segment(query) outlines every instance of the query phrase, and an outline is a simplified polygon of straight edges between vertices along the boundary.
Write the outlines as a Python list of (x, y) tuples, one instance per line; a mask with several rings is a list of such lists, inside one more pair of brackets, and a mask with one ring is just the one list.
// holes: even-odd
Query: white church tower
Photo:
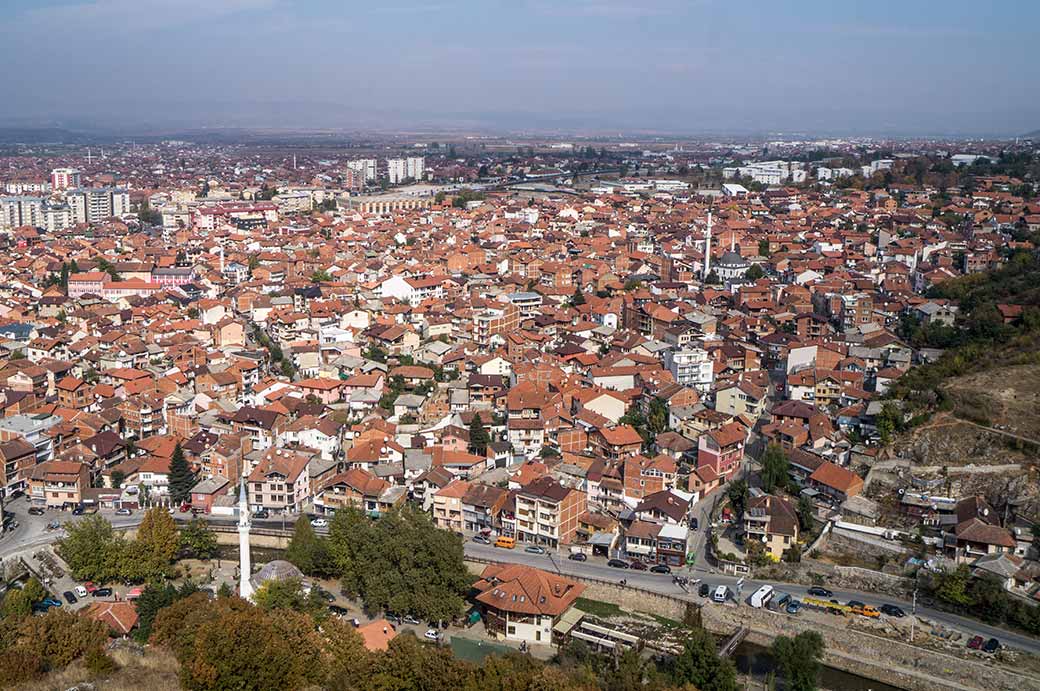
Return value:
[(251, 524), (251, 516), (249, 508), (245, 479), (244, 475), (240, 481), (239, 508), (239, 518), (238, 529), (240, 541), (240, 576), (239, 595), (244, 599), (249, 599), (254, 592), (250, 582), (251, 570), (250, 536)]

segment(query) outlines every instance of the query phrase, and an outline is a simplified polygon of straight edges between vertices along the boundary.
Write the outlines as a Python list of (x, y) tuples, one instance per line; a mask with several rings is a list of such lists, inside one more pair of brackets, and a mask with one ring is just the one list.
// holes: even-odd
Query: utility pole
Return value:
[(916, 618), (916, 603), (918, 588), (919, 569), (915, 574), (915, 585), (912, 598), (912, 615), (910, 637), (910, 642), (913, 643), (915, 630)]

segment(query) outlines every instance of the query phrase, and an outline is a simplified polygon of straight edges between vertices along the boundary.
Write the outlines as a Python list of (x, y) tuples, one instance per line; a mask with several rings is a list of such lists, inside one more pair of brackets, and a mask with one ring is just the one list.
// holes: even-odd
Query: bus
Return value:
[(750, 605), (755, 608), (760, 608), (764, 606), (768, 603), (774, 592), (773, 586), (769, 585), (763, 585), (750, 596)]

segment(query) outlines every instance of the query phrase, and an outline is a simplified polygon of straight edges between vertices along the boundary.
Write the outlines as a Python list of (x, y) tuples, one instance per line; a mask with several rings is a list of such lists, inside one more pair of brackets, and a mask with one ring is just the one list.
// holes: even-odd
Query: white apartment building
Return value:
[(361, 159), (347, 162), (347, 168), (361, 176), (365, 182), (371, 182), (376, 180), (377, 176), (377, 163), (376, 159)]
[(684, 348), (686, 349), (670, 350), (665, 352), (665, 364), (673, 376), (676, 383), (704, 392), (710, 390), (714, 378), (713, 362), (706, 351), (700, 348)]
[(398, 184), (404, 180), (408, 175), (408, 163), (407, 159), (386, 159), (387, 173), (390, 184)]
[(68, 191), (66, 198), (75, 223), (88, 223), (99, 222), (108, 218), (121, 216), (130, 212), (130, 199), (128, 190), (117, 188), (109, 188), (78, 188)]
[(10, 229), (23, 226), (44, 227), (44, 201), (43, 197), (25, 196), (9, 196), (0, 198), (0, 228)]
[(81, 174), (79, 170), (71, 168), (57, 168), (52, 170), (51, 175), (51, 181), (53, 190), (58, 191), (80, 187), (81, 183)]
[(425, 158), (420, 156), (421, 157), (408, 157), (406, 160), (406, 172), (408, 177), (416, 181), (422, 180), (424, 176), (425, 166)]
[(60, 206), (50, 206), (45, 209), (45, 226), (48, 232), (54, 232), (66, 229), (74, 224), (72, 213), (70, 208), (64, 204)]

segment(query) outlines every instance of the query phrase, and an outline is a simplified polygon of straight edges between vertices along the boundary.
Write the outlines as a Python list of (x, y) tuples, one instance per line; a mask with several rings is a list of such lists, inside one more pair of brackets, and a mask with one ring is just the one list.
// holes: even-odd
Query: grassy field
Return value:
[(63, 691), (81, 683), (91, 682), (98, 691), (137, 691), (144, 689), (151, 691), (180, 691), (179, 666), (172, 654), (163, 649), (149, 647), (142, 653), (124, 649), (114, 651), (110, 654), (120, 667), (117, 671), (104, 677), (95, 677), (79, 662), (37, 680), (12, 687), (10, 691)]
[(575, 602), (575, 606), (580, 610), (592, 615), (605, 618), (622, 615), (623, 613), (620, 607), (614, 604), (600, 601), (583, 598), (578, 598)]

